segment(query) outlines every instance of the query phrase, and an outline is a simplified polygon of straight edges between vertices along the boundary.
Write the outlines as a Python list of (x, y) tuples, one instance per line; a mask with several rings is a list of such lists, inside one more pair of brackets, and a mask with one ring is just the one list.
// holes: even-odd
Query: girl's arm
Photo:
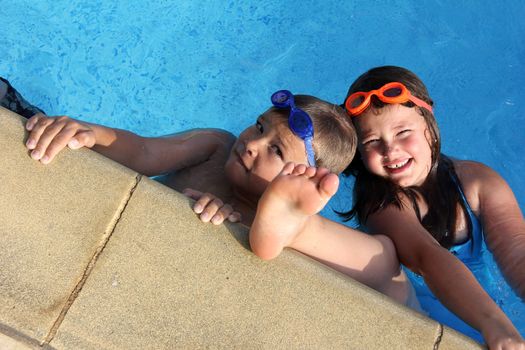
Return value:
[(479, 197), (479, 215), (483, 225), (486, 241), (506, 279), (521, 298), (525, 301), (525, 221), (515, 197), (507, 183), (492, 169), (479, 163), (469, 162), (470, 171), (476, 178), (475, 183), (471, 186), (475, 186)]
[(39, 160), (43, 163), (49, 163), (66, 145), (73, 149), (84, 147), (92, 148), (98, 152), (138, 172), (149, 176), (161, 174), (191, 166), (202, 162), (210, 158), (218, 149), (229, 148), (234, 140), (233, 135), (221, 130), (193, 130), (169, 136), (146, 138), (127, 131), (79, 121), (68, 117), (49, 117), (39, 114), (29, 119), (25, 127), (30, 133), (25, 145), (30, 149), (32, 158)]
[(435, 240), (421, 225), (408, 201), (406, 200), (402, 209), (390, 206), (370, 216), (367, 225), (372, 232), (381, 232), (387, 234), (394, 242), (400, 261), (414, 272), (421, 275), (431, 290), (442, 303), (466, 322), (481, 332), (490, 348), (497, 348), (505, 344), (523, 344), (523, 340), (511, 322), (484, 290), (467, 267), (451, 253), (439, 245)]

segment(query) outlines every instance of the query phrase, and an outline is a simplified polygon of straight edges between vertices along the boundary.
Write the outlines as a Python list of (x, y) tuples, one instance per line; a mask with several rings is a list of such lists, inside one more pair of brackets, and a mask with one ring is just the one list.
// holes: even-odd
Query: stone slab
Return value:
[(358, 349), (433, 349), (440, 325), (429, 319), (391, 301), (382, 295), (296, 252), (288, 250), (271, 262), (260, 261), (248, 248), (246, 228), (240, 225), (216, 226), (200, 222), (191, 210), (189, 201), (177, 193), (145, 178), (136, 189), (110, 241), (101, 255), (91, 275), (63, 322), (51, 344), (58, 349), (233, 348), (335, 348)]
[[(23, 120), (4, 109), (0, 108), (0, 267), (0, 349), (42, 349), (40, 345), (47, 334), (52, 340), (43, 349), (234, 348), (445, 349), (480, 349), (478, 345), (446, 327), (440, 339), (440, 327), (436, 322), (394, 303), (382, 295), (294, 251), (288, 250), (271, 262), (263, 262), (251, 253), (247, 241), (247, 229), (240, 225), (217, 226), (201, 223), (191, 211), (189, 201), (179, 194), (146, 178), (139, 179), (136, 174), (89, 150), (65, 151), (50, 165), (44, 166), (30, 159), (24, 146)], [(90, 262), (93, 267), (77, 297), (71, 294)], [(92, 258), (107, 243), (97, 260)], [(54, 322), (66, 311), (63, 322)], [(54, 323), (57, 333), (49, 332)]]
[(470, 349), (484, 349), (481, 345), (472, 339), (448, 327), (443, 327), (443, 333), (439, 345), (438, 350), (447, 350)]
[(43, 341), (84, 272), (95, 251), (116, 220), (116, 216), (136, 181), (136, 174), (125, 168), (89, 150), (72, 151), (64, 150), (53, 163), (45, 166), (31, 159), (25, 147), (24, 119), (0, 107), (0, 208), (0, 330), (3, 326), (15, 330), (26, 337)]
[(21, 341), (19, 341), (15, 339), (1, 333), (0, 334), (0, 349), (5, 350), (34, 350), (36, 346), (30, 346)]

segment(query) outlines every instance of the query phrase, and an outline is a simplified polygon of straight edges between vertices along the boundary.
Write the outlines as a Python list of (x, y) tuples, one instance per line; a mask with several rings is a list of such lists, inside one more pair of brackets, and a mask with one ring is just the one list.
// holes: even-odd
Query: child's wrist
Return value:
[(520, 338), (520, 335), (517, 330), (508, 318), (504, 315), (494, 315), (492, 314), (486, 318), (486, 322), (483, 322), (482, 326), (480, 331), (487, 343), (495, 342), (499, 339), (508, 338)]

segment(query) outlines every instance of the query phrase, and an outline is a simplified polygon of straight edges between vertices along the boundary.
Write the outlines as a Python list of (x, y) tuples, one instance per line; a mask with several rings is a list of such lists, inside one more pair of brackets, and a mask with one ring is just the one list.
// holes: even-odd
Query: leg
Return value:
[(6, 79), (0, 77), (0, 106), (4, 107), (26, 118), (30, 118), (35, 114), (40, 113), (45, 114), (41, 109), (37, 107), (32, 105), (25, 100), (20, 93), (18, 93)]

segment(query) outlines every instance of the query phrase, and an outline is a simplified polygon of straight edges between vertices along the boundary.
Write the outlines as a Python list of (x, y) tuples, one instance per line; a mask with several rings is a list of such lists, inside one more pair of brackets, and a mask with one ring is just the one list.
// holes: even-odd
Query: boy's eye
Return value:
[(263, 133), (263, 127), (262, 125), (258, 120), (255, 125), (256, 127), (260, 132), (261, 133)]
[(278, 157), (282, 159), (283, 158), (283, 154), (281, 150), (278, 146), (274, 145), (272, 145), (271, 148), (272, 152), (278, 156)]

